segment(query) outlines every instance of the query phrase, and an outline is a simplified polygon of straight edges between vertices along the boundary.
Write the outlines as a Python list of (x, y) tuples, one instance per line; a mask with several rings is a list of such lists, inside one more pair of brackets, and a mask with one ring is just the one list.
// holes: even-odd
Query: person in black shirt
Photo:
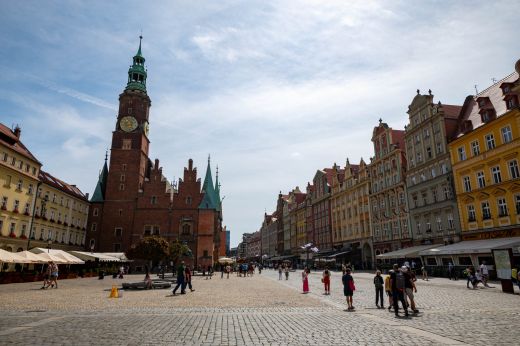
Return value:
[(405, 279), (402, 272), (401, 274), (398, 264), (394, 264), (393, 267), (394, 272), (390, 274), (390, 279), (391, 283), (393, 300), (395, 316), (397, 317), (399, 308), (397, 303), (400, 301), (402, 305), (405, 312), (405, 316), (409, 316), (408, 315), (407, 305), (404, 298), (405, 283)]

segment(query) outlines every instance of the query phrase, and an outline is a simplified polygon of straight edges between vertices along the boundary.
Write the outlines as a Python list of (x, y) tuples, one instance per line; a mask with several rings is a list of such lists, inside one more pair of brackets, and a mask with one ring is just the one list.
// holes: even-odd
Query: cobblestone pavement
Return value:
[[(465, 289), (465, 282), (437, 279), (427, 282), (419, 281), (417, 299), (421, 313), (408, 319), (396, 318), (385, 310), (376, 309), (373, 300), (372, 274), (354, 274), (357, 290), (354, 297), (355, 312), (346, 312), (339, 273), (332, 274), (332, 295), (323, 296), (319, 273), (311, 273), (311, 294), (301, 295), (300, 272), (291, 273), (288, 281), (278, 281), (275, 271), (265, 271), (250, 278), (241, 278), (234, 276), (224, 280), (217, 276), (210, 280), (194, 277), (194, 292), (173, 297), (170, 290), (137, 291), (127, 292), (119, 299), (107, 299), (112, 284), (120, 284), (122, 280), (88, 278), (61, 281), (59, 289), (39, 290), (39, 283), (0, 285), (0, 345), (7, 345), (222, 345), (370, 345), (378, 343), (392, 345), (407, 345), (516, 344), (520, 337), (517, 325), (520, 315), (518, 307), (520, 297), (501, 293), (498, 288), (473, 291)], [(129, 276), (124, 281), (140, 280), (143, 276)]]

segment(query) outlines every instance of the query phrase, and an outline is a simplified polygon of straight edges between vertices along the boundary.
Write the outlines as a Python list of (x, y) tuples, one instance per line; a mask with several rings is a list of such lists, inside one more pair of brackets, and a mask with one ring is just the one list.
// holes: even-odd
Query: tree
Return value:
[(167, 241), (163, 238), (158, 236), (146, 236), (139, 242), (130, 248), (126, 253), (127, 258), (132, 259), (138, 259), (156, 262), (160, 261), (168, 257), (169, 253), (169, 245)]
[(170, 245), (169, 250), (169, 255), (174, 264), (174, 268), (181, 257), (186, 256), (192, 256), (192, 254), (191, 250), (187, 245), (176, 240)]

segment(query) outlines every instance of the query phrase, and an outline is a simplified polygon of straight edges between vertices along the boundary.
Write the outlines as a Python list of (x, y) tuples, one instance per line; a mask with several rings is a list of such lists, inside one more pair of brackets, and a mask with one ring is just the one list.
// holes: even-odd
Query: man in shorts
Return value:
[(414, 298), (414, 292), (417, 293), (417, 290), (411, 274), (410, 275), (410, 271), (406, 266), (402, 266), (401, 270), (405, 278), (405, 291), (404, 289), (405, 297), (405, 301), (407, 297), (410, 301), (410, 305), (411, 309), (414, 313), (418, 313), (419, 312), (416, 308)]

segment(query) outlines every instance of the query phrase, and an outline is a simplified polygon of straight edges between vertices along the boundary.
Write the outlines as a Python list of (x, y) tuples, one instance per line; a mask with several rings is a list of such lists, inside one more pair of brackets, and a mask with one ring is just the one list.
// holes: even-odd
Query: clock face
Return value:
[(138, 126), (137, 120), (134, 117), (130, 116), (124, 116), (120, 121), (120, 127), (123, 131), (128, 132), (134, 131)]
[(143, 129), (146, 136), (148, 136), (149, 130), (149, 123), (147, 122), (146, 121), (143, 125)]

